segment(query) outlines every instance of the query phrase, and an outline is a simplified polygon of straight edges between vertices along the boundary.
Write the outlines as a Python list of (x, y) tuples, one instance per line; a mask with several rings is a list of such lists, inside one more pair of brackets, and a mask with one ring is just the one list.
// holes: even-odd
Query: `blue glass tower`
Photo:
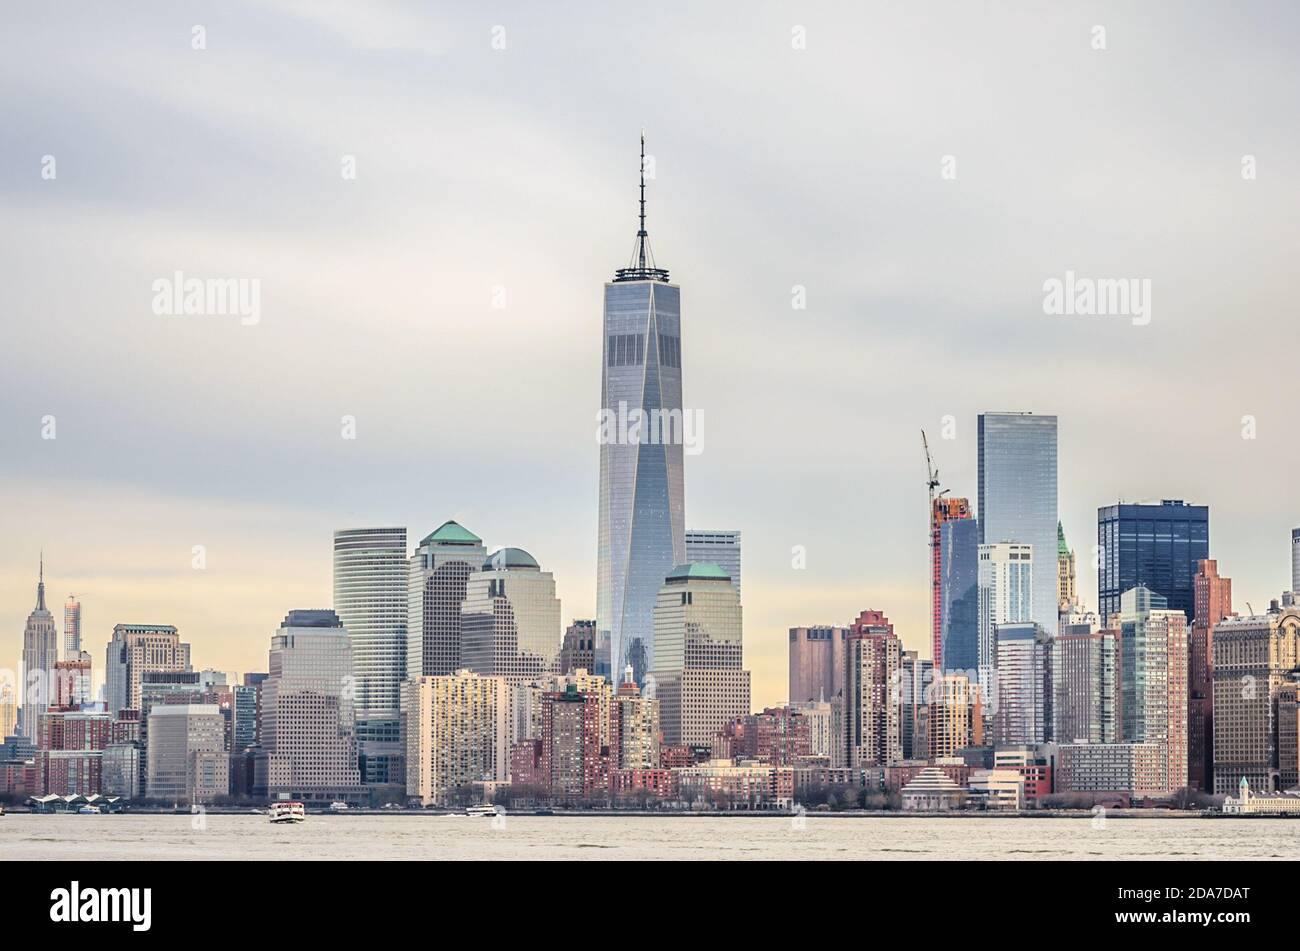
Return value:
[(1057, 417), (1022, 413), (982, 413), (978, 418), (978, 515), (981, 543), (1015, 542), (1033, 545), (1032, 617), (1024, 620), (1036, 621), (1048, 634), (1056, 634), (1058, 623), (1057, 571), (1054, 557), (1057, 550), (1058, 499), (1057, 476)]
[(1167, 599), (1168, 610), (1182, 610), (1190, 623), (1195, 612), (1193, 580), (1198, 561), (1209, 558), (1209, 506), (1187, 504), (1181, 500), (1164, 500), (1157, 504), (1119, 504), (1098, 508), (1098, 543), (1101, 557), (1098, 574), (1098, 598), (1100, 618), (1104, 625), (1113, 614), (1120, 612), (1121, 594), (1135, 587), (1144, 587)]
[(611, 674), (618, 679), (629, 664), (639, 685), (654, 663), (653, 616), (659, 590), (674, 567), (686, 562), (685, 538), (680, 315), (680, 290), (669, 282), (667, 270), (655, 266), (645, 226), (644, 134), (641, 146), (640, 226), (629, 267), (616, 270), (614, 280), (605, 285), (602, 354), (602, 407), (600, 417), (600, 486), (598, 540), (597, 616), (598, 639), (609, 641)]
[(944, 522), (940, 526), (940, 553), (941, 645), (944, 672), (976, 670), (978, 662), (978, 561), (979, 529), (977, 520), (968, 518)]

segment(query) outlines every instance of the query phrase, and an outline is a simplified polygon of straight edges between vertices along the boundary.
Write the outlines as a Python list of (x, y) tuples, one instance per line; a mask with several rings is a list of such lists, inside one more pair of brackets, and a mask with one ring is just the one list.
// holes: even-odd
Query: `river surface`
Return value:
[(1076, 859), (1081, 860), (1182, 859), (1294, 859), (1300, 856), (1300, 821), (1272, 819), (1237, 820), (1112, 818), (1100, 823), (1091, 818), (763, 817), (506, 816), (498, 819), (420, 815), (313, 815), (298, 825), (273, 825), (262, 815), (37, 815), (12, 813), (0, 819), (0, 860), (347, 860), (351, 859), (760, 860)]

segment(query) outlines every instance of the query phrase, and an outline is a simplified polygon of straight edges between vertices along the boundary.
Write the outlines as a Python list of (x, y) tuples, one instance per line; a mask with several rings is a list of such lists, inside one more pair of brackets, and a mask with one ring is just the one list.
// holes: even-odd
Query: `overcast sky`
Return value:
[[(491, 6), (277, 2), (8, 5), (0, 29), (0, 323), (0, 667), (16, 667), (42, 545), (53, 610), (77, 593), (97, 673), (116, 622), (176, 623), (200, 667), (264, 670), (270, 636), (287, 610), (329, 605), (333, 529), (405, 524), (413, 541), (452, 516), (494, 545), (523, 546), (557, 577), (564, 619), (594, 616), (602, 285), (628, 258), (636, 226), (637, 137), (644, 126), (656, 171), (647, 191), (656, 258), (682, 287), (684, 404), (704, 417), (703, 453), (686, 458), (687, 527), (743, 530), (746, 652), (757, 705), (785, 700), (788, 626), (846, 622), (866, 607), (889, 613), (907, 646), (928, 651), (925, 465), (918, 430), (927, 428), (945, 487), (974, 499), (977, 412), (1022, 409), (1060, 416), (1060, 512), (1092, 607), (1096, 507), (1117, 500), (1182, 498), (1211, 505), (1211, 554), (1257, 610), (1289, 584), (1289, 530), (1298, 523), (1294, 280), (1300, 225), (1300, 15), (1286, 3), (976, 4), (665, 3), (617, 12), (601, 2)], [(1066, 274), (1151, 280), (1151, 321), (1043, 314), (1043, 282)], [(260, 318), (155, 315), (151, 283), (174, 273), (260, 280)], [(193, 545), (206, 546), (207, 569), (191, 568)], [(794, 545), (807, 547), (807, 568), (791, 568)], [(345, 415), (356, 417), (356, 440), (340, 436)], [(945, 415), (956, 418), (955, 439), (939, 438)], [(792, 308), (794, 286), (806, 288), (807, 309)]]

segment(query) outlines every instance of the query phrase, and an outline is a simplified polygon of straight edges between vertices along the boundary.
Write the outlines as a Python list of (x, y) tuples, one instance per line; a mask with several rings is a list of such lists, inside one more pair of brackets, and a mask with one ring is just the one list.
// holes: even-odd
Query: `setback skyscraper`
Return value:
[(427, 676), (452, 676), (461, 668), (461, 605), (465, 597), (468, 578), (481, 567), (488, 553), (480, 538), (450, 519), (421, 540), (409, 563), (406, 677), (412, 681)]
[[(603, 314), (597, 600), (598, 637), (610, 640), (610, 670), (620, 672), (630, 664), (639, 685), (654, 664), (654, 613), (659, 591), (670, 572), (687, 561), (685, 544), (680, 289), (669, 281), (668, 271), (655, 266), (645, 226), (644, 140), (642, 136), (641, 218), (630, 265), (616, 271), (614, 279), (605, 285)], [(627, 425), (639, 416), (640, 426)]]
[(405, 528), (359, 528), (334, 532), (333, 590), (334, 608), (351, 639), (355, 687), (356, 725), (364, 782), (371, 784), (405, 783), (405, 775), (400, 765), (404, 750), (400, 725), (400, 686), (405, 678), (408, 573)]
[(939, 526), (937, 544), (935, 551), (939, 574), (938, 601), (939, 641), (935, 656), (942, 660), (934, 666), (940, 671), (974, 671), (979, 664), (979, 609), (978, 590), (979, 568), (979, 530), (977, 520), (969, 517), (944, 520)]
[[(981, 543), (1017, 542), (1032, 545), (1037, 557), (1044, 559), (1057, 550), (1058, 503), (1057, 486), (1057, 417), (1020, 413), (984, 413), (978, 417), (978, 464), (979, 498), (978, 515)], [(1055, 634), (1058, 624), (1058, 599), (1057, 576), (1050, 562), (1034, 569), (1030, 617), (1022, 619), (1038, 622), (1048, 634)]]
[(39, 735), (39, 717), (47, 710), (53, 695), (53, 681), (55, 665), (58, 659), (58, 632), (53, 616), (46, 606), (42, 556), (39, 569), (36, 606), (28, 617), (23, 634), (22, 667), (22, 680), (21, 685), (23, 734), (34, 741)]

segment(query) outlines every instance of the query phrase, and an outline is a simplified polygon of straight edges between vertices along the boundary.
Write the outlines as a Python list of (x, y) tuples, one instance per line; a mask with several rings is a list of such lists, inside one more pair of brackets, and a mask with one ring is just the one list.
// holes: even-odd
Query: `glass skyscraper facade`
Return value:
[(1169, 610), (1183, 611), (1189, 623), (1193, 620), (1195, 599), (1193, 581), (1199, 561), (1209, 557), (1209, 506), (1190, 505), (1180, 500), (1165, 500), (1157, 504), (1119, 504), (1098, 508), (1098, 544), (1099, 548), (1098, 597), (1100, 619), (1104, 626), (1120, 609), (1120, 598), (1125, 591), (1141, 586), (1159, 594), (1167, 600)]
[(364, 782), (378, 784), (403, 782), (401, 759), (403, 752), (399, 713), (401, 684), (405, 678), (407, 643), (407, 535), (405, 527), (344, 529), (334, 533), (333, 594), (335, 611), (351, 638), (353, 671), (355, 678), (355, 713)]
[[(981, 543), (1015, 542), (1032, 545), (1034, 553), (1050, 554), (1057, 551), (1058, 497), (1057, 466), (1057, 416), (1016, 413), (982, 413), (978, 418), (978, 520)], [(1058, 624), (1057, 573), (1049, 569), (1033, 571), (1032, 617), (1021, 619), (1036, 621), (1048, 634), (1055, 634)]]
[(617, 271), (614, 280), (604, 286), (597, 599), (597, 637), (610, 643), (610, 669), (616, 674), (631, 664), (639, 686), (654, 663), (654, 613), (657, 597), (670, 571), (687, 561), (685, 542), (681, 348), (679, 287), (668, 282), (668, 271), (654, 266), (645, 229), (643, 176), (641, 222), (631, 266)]
[(964, 518), (941, 523), (939, 527), (939, 555), (941, 650), (944, 671), (966, 672), (976, 670), (978, 663), (978, 633), (979, 629), (978, 566), (979, 531), (977, 519)]

